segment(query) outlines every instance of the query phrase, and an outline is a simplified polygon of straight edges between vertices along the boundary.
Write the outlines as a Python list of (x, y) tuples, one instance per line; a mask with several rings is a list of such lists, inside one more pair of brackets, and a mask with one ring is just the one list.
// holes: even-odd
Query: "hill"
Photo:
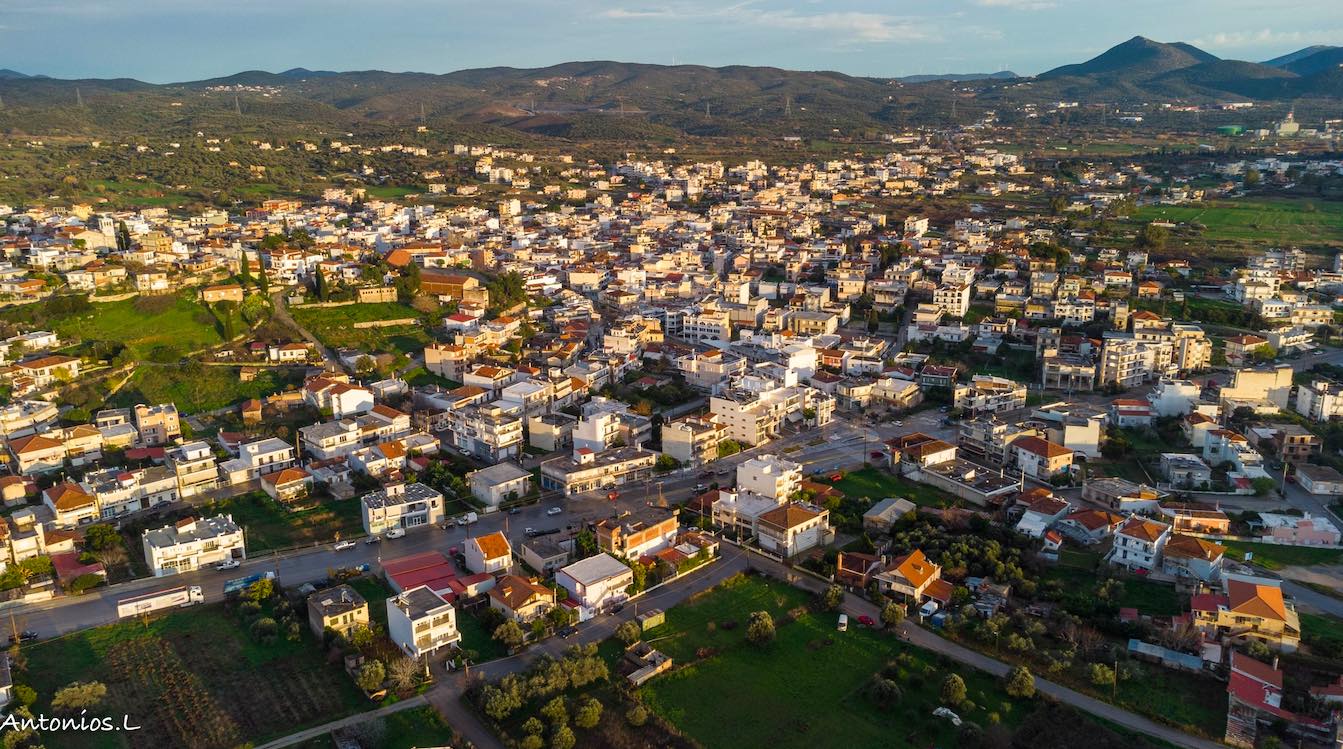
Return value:
[(1289, 64), (1318, 53), (1335, 48), (1329, 45), (1312, 45), (1293, 52), (1282, 55), (1262, 62), (1261, 64), (1273, 67), (1285, 67)]
[(1335, 69), (1343, 64), (1343, 47), (1327, 47), (1314, 53), (1286, 63), (1284, 68), (1298, 75), (1309, 76)]
[(1044, 80), (1067, 77), (1123, 77), (1131, 79), (1149, 78), (1165, 72), (1218, 60), (1215, 56), (1184, 43), (1160, 43), (1138, 35), (1127, 41), (1113, 47), (1086, 62), (1058, 67), (1037, 76)]
[(921, 83), (939, 81), (946, 81), (961, 82), (987, 80), (1004, 80), (1022, 77), (1011, 71), (999, 71), (992, 73), (960, 73), (913, 75), (900, 77), (895, 79), (903, 83)]

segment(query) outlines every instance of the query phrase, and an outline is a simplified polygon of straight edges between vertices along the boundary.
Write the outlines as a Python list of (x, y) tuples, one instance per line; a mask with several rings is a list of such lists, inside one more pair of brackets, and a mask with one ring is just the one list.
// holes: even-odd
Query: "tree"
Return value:
[(881, 615), (881, 619), (884, 624), (889, 627), (897, 627), (904, 621), (906, 614), (904, 605), (894, 601), (890, 601), (882, 608)]
[(953, 707), (959, 705), (966, 699), (967, 689), (963, 679), (958, 675), (953, 673), (945, 677), (940, 688), (940, 699), (942, 703)]
[(274, 594), (274, 584), (272, 580), (267, 578), (263, 578), (254, 582), (246, 588), (242, 596), (244, 600), (260, 603), (270, 599)]
[(246, 289), (247, 285), (252, 284), (252, 279), (250, 269), (250, 264), (246, 250), (240, 252), (240, 260), (239, 275), (240, 285)]
[(1012, 668), (1006, 675), (1004, 688), (1008, 695), (1017, 698), (1029, 698), (1035, 695), (1035, 684), (1034, 677), (1025, 666), (1018, 665)]
[(844, 595), (843, 588), (838, 585), (832, 584), (821, 594), (821, 602), (825, 609), (833, 611), (839, 608), (843, 601)]
[(523, 645), (525, 638), (525, 634), (521, 628), (515, 621), (510, 620), (498, 625), (491, 636), (511, 651)]
[(551, 749), (573, 749), (576, 744), (576, 737), (571, 728), (566, 725), (561, 725), (553, 732), (550, 743)]
[(868, 687), (868, 693), (872, 700), (884, 708), (888, 708), (899, 702), (902, 696), (902, 691), (896, 682), (879, 674), (874, 676)]
[(1243, 181), (1245, 188), (1252, 188), (1260, 185), (1262, 177), (1260, 171), (1254, 168), (1250, 168), (1245, 173)]
[(1115, 673), (1113, 669), (1103, 664), (1096, 663), (1091, 665), (1090, 674), (1090, 678), (1092, 683), (1097, 686), (1112, 686), (1115, 682)]
[(119, 533), (111, 525), (99, 523), (88, 527), (85, 531), (84, 546), (91, 551), (99, 551), (122, 546), (122, 539)]
[(1263, 476), (1252, 479), (1251, 483), (1255, 496), (1265, 496), (1275, 488), (1277, 484), (1274, 478)]
[(1140, 243), (1143, 247), (1159, 251), (1165, 249), (1166, 244), (1169, 237), (1169, 231), (1166, 227), (1150, 222), (1144, 226), (1140, 239)]
[(259, 270), (257, 287), (262, 294), (268, 295), (269, 291), (269, 284), (268, 275), (264, 263), (259, 260)]
[(36, 691), (30, 686), (23, 684), (16, 684), (13, 689), (14, 696), (21, 706), (28, 707), (35, 703), (37, 696)]
[(315, 292), (319, 300), (323, 302), (327, 300), (329, 291), (327, 282), (326, 282), (324, 273), (321, 267), (319, 266), (316, 273), (315, 280)]
[(599, 724), (601, 717), (603, 708), (602, 703), (595, 698), (589, 697), (586, 701), (581, 704), (576, 710), (574, 714), (574, 725), (579, 728), (587, 730), (594, 728)]
[(381, 661), (374, 659), (368, 661), (360, 668), (356, 680), (357, 685), (366, 692), (374, 692), (381, 688), (386, 678), (386, 669)]
[(648, 716), (648, 711), (642, 704), (635, 704), (626, 712), (625, 717), (628, 724), (634, 727), (641, 727), (647, 722)]
[(766, 611), (755, 611), (749, 615), (747, 627), (747, 639), (755, 645), (766, 645), (775, 638), (775, 624), (771, 615)]
[(641, 637), (641, 629), (638, 623), (631, 620), (623, 623), (618, 627), (615, 633), (616, 637), (627, 646), (631, 645), (638, 641)]
[(407, 691), (413, 688), (418, 684), (421, 672), (420, 663), (408, 657), (399, 657), (389, 663), (387, 669), (387, 677), (392, 687), (398, 691)]
[(554, 726), (566, 725), (568, 721), (568, 710), (563, 696), (555, 696), (540, 709), (541, 716), (546, 718)]
[(528, 718), (522, 725), (522, 729), (526, 735), (538, 735), (544, 732), (544, 724), (534, 716)]
[(362, 376), (366, 376), (376, 368), (376, 363), (371, 356), (365, 354), (358, 357), (355, 362), (355, 371)]
[(95, 707), (103, 701), (107, 694), (107, 687), (102, 683), (95, 681), (75, 682), (56, 691), (51, 704), (53, 710), (62, 713), (71, 713), (81, 710)]

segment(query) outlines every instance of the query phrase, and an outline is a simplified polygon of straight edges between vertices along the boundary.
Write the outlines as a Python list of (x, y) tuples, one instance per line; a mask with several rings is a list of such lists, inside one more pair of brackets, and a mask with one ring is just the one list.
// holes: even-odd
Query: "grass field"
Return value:
[(1320, 564), (1336, 564), (1343, 560), (1343, 550), (1289, 546), (1248, 542), (1228, 541), (1223, 544), (1227, 549), (1227, 558), (1239, 561), (1244, 559), (1245, 552), (1253, 552), (1253, 563), (1271, 570), (1275, 570), (1293, 566), (1310, 566)]
[[(897, 639), (855, 625), (846, 633), (836, 632), (833, 614), (802, 613), (796, 620), (778, 624), (776, 641), (760, 648), (745, 641), (745, 622), (750, 610), (771, 610), (776, 618), (809, 599), (806, 594), (781, 583), (741, 577), (690, 603), (667, 611), (668, 622), (648, 632), (645, 639), (677, 660), (678, 669), (649, 683), (640, 691), (649, 706), (705, 747), (771, 746), (780, 749), (822, 746), (873, 747), (956, 745), (956, 730), (945, 720), (932, 716), (943, 677), (954, 670), (932, 654), (905, 645)], [(974, 707), (958, 710), (962, 718), (987, 726), (993, 712), (1006, 727), (1016, 725), (1032, 707), (1009, 699), (994, 679), (977, 671), (959, 671)], [(887, 666), (904, 693), (896, 705), (883, 711), (864, 694), (869, 679)], [(713, 654), (696, 662), (696, 652), (702, 648), (713, 648)], [(729, 621), (737, 623), (731, 630), (722, 626)]]
[(305, 626), (297, 643), (281, 639), (268, 646), (253, 640), (221, 605), (209, 605), (142, 622), (136, 621), (99, 627), (24, 648), (29, 665), (15, 680), (32, 686), (39, 694), (35, 712), (47, 712), (55, 690), (76, 681), (97, 680), (108, 686), (108, 698), (89, 714), (127, 715), (144, 728), (125, 741), (127, 734), (43, 732), (43, 744), (54, 749), (131, 746), (152, 749), (187, 746), (211, 749), (258, 743), (367, 708), (366, 702), (348, 678), (326, 663), (322, 651)]
[(918, 505), (937, 507), (954, 505), (958, 502), (957, 498), (934, 487), (908, 481), (880, 469), (870, 467), (847, 473), (842, 479), (834, 484), (835, 488), (850, 497), (865, 497), (878, 501), (890, 497), (902, 497), (908, 499)]
[(155, 403), (174, 402), (182, 413), (197, 413), (235, 405), (248, 398), (259, 398), (276, 393), (302, 382), (302, 369), (260, 368), (255, 379), (249, 382), (240, 382), (237, 367), (195, 367), (187, 371), (176, 365), (160, 366), (142, 364), (127, 383), (109, 400), (112, 407), (130, 407), (140, 403)]
[(332, 542), (336, 539), (364, 535), (358, 499), (328, 500), (313, 509), (289, 512), (261, 491), (248, 494), (207, 503), (199, 511), (206, 515), (231, 514), (235, 522), (245, 528), (247, 549), (252, 554), (270, 550)]
[(1144, 206), (1137, 210), (1134, 219), (1143, 223), (1156, 220), (1180, 223), (1196, 223), (1207, 226), (1200, 237), (1210, 241), (1281, 243), (1309, 245), (1343, 245), (1343, 203), (1318, 200), (1255, 199), (1168, 206)]
[[(168, 347), (179, 353), (216, 345), (224, 341), (214, 319), (202, 305), (182, 296), (158, 302), (164, 307), (148, 313), (136, 307), (136, 299), (94, 304), (91, 310), (82, 314), (39, 318), (35, 323), (47, 326), (66, 341), (82, 341), (101, 340), (124, 343), (136, 359), (144, 359), (158, 346)], [(0, 320), (31, 322), (42, 306), (38, 304), (14, 308), (0, 312)], [(245, 326), (239, 323), (234, 330), (244, 330)]]
[(407, 355), (418, 353), (432, 338), (420, 322), (396, 327), (355, 329), (352, 324), (360, 322), (413, 318), (417, 320), (422, 316), (414, 308), (398, 303), (376, 303), (323, 308), (291, 308), (291, 313), (297, 322), (313, 333), (328, 347), (347, 347), (374, 352), (395, 352)]

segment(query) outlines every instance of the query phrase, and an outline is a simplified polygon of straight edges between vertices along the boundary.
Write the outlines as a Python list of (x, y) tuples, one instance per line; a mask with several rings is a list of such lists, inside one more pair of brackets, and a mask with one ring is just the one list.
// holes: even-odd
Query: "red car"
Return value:
[(876, 628), (876, 623), (873, 618), (867, 615), (862, 615), (858, 617), (858, 622), (864, 626), (872, 628)]
[(875, 459), (882, 459), (886, 454), (881, 451), (871, 451), (871, 457)]

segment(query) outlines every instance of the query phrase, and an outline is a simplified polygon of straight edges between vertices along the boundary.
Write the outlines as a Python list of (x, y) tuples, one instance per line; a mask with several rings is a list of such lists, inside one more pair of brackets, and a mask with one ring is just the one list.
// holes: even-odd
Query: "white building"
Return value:
[(191, 571), (227, 560), (241, 560), (246, 558), (243, 532), (230, 515), (221, 515), (202, 519), (188, 518), (160, 528), (145, 531), (142, 540), (143, 551), (149, 567), (156, 577)]
[(393, 484), (365, 495), (361, 498), (362, 519), (365, 532), (371, 535), (377, 535), (393, 528), (409, 529), (428, 526), (442, 521), (445, 514), (444, 498), (442, 494), (422, 483)]
[(770, 455), (765, 455), (745, 461), (737, 466), (736, 475), (738, 492), (743, 492), (781, 502), (787, 501), (799, 489), (802, 478), (802, 468), (800, 464)]
[(628, 599), (626, 588), (633, 583), (633, 572), (629, 567), (609, 554), (601, 553), (566, 566), (556, 572), (555, 581), (569, 593), (569, 597), (579, 605), (581, 619), (586, 620)]
[(422, 585), (387, 599), (388, 638), (409, 657), (415, 659), (431, 654), (443, 647), (452, 645), (460, 641), (461, 637), (456, 625), (455, 608), (436, 594), (429, 587)]

